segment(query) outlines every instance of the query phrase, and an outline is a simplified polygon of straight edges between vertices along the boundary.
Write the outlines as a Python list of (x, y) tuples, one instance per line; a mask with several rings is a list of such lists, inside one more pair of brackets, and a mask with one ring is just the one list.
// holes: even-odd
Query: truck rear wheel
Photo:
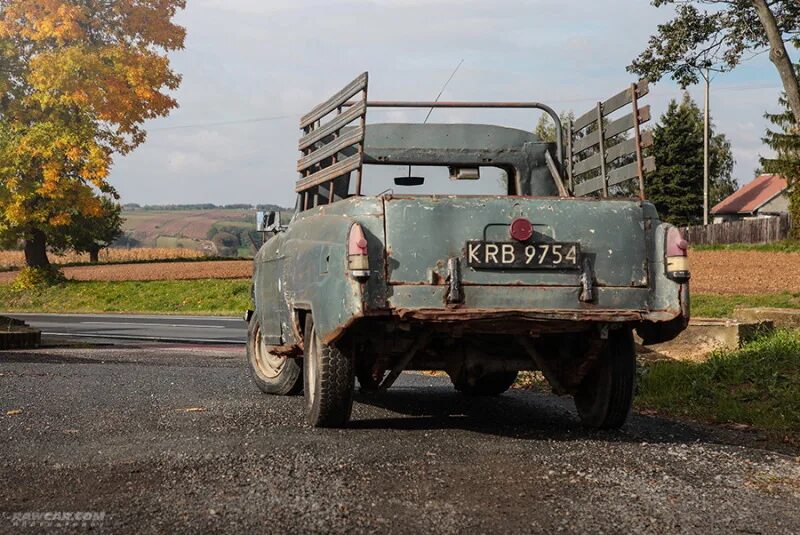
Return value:
[(458, 391), (468, 396), (496, 396), (505, 392), (513, 385), (517, 378), (518, 371), (508, 371), (506, 372), (500, 372), (488, 373), (482, 376), (472, 383), (469, 382), (463, 374), (456, 378), (451, 377), (451, 380)]
[(270, 394), (281, 395), (297, 394), (303, 389), (303, 379), (300, 366), (295, 359), (279, 356), (269, 352), (262, 336), (261, 329), (256, 317), (254, 314), (248, 325), (248, 336), (246, 348), (247, 358), (251, 375), (255, 383), (262, 392)]
[(613, 429), (621, 427), (625, 422), (632, 406), (636, 365), (636, 353), (631, 329), (625, 328), (609, 332), (609, 338), (594, 367), (583, 380), (574, 396), (574, 400), (580, 420), (585, 426), (598, 429)]
[(353, 359), (334, 346), (325, 344), (319, 339), (311, 315), (306, 319), (304, 340), (305, 346), (304, 364), (306, 419), (310, 426), (317, 427), (343, 427), (349, 420), (351, 414), (355, 379)]

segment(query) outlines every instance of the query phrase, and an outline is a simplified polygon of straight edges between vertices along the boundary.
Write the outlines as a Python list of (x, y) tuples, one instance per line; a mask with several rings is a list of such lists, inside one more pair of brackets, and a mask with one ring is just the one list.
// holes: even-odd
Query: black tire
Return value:
[(456, 379), (451, 378), (455, 388), (460, 392), (468, 396), (497, 396), (507, 391), (513, 385), (516, 380), (518, 375), (518, 371), (508, 371), (504, 372), (497, 372), (485, 374), (471, 385), (462, 374)]
[(259, 389), (264, 393), (278, 395), (289, 395), (299, 393), (303, 387), (303, 378), (300, 364), (294, 359), (283, 357), (279, 357), (268, 352), (262, 338), (260, 326), (254, 314), (248, 325), (248, 336), (246, 350), (248, 365), (251, 376)]
[(345, 354), (336, 347), (324, 344), (317, 335), (312, 316), (306, 318), (304, 342), (305, 352), (303, 370), (305, 381), (305, 395), (306, 417), (308, 424), (314, 427), (342, 427), (350, 420), (355, 382), (353, 360), (351, 356)]
[(580, 385), (574, 399), (578, 414), (583, 425), (597, 429), (616, 429), (624, 424), (630, 412), (634, 394), (634, 384), (636, 372), (636, 353), (631, 329), (625, 328), (609, 332), (609, 338), (595, 365)]

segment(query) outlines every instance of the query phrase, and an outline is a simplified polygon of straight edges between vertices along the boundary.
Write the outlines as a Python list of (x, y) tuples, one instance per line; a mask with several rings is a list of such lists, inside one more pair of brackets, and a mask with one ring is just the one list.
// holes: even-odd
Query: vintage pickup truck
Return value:
[[(677, 228), (661, 222), (653, 205), (644, 200), (644, 178), (654, 163), (641, 152), (653, 140), (639, 129), (650, 113), (637, 102), (647, 91), (646, 81), (632, 85), (563, 127), (552, 109), (537, 102), (368, 102), (366, 72), (301, 119), (296, 209), (285, 227), (278, 212), (264, 216), (261, 230), (274, 233), (256, 255), (253, 288), (255, 309), (245, 314), (249, 324), (247, 355), (253, 379), (262, 392), (283, 395), (304, 391), (308, 424), (315, 426), (344, 426), (350, 417), (356, 377), (363, 392), (385, 391), (404, 370), (445, 370), (457, 390), (469, 396), (497, 395), (509, 389), (521, 370), (541, 370), (556, 394), (573, 396), (580, 420), (592, 428), (616, 428), (625, 422), (633, 400), (635, 369), (634, 331), (647, 343), (669, 340), (685, 328), (689, 317), (687, 245)], [(497, 108), (540, 109), (556, 120), (556, 142), (546, 142), (525, 130), (480, 124), (366, 124), (367, 109), (378, 108)], [(632, 108), (631, 112), (617, 119), (613, 113)]]

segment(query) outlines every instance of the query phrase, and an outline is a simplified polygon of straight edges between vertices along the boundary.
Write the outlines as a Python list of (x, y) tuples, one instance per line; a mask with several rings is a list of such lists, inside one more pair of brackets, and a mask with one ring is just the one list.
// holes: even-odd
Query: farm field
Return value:
[(690, 264), (692, 273), (691, 288), (692, 292), (698, 294), (743, 295), (770, 294), (784, 292), (800, 292), (800, 253), (794, 253), (728, 250), (705, 250), (701, 251), (690, 251)]
[(125, 220), (122, 230), (143, 243), (163, 237), (183, 238), (199, 242), (207, 240), (209, 232), (215, 224), (248, 224), (248, 228), (254, 226), (254, 211), (241, 209), (209, 209), (205, 210), (124, 210), (122, 216)]
[[(784, 292), (800, 292), (800, 253), (702, 250), (690, 252), (692, 275), (691, 287), (694, 294), (740, 295), (774, 294)], [(251, 277), (252, 271), (252, 260), (231, 260), (230, 261), (178, 262), (84, 266), (67, 267), (63, 269), (68, 278), (85, 281), (112, 281), (181, 280), (211, 278), (230, 279)], [(0, 274), (0, 283), (10, 281), (16, 275), (12, 272)]]
[[(67, 278), (78, 281), (145, 281), (168, 280), (223, 279), (239, 279), (250, 278), (252, 271), (252, 260), (222, 260), (220, 261), (190, 262), (169, 262), (95, 265), (64, 267), (63, 271)], [(0, 272), (0, 283), (6, 283), (12, 281), (16, 276), (17, 272)]]
[[(256, 208), (220, 208), (197, 209), (125, 208), (122, 213), (124, 235), (116, 244), (141, 247), (176, 248), (194, 249), (214, 256), (239, 257), (252, 257), (261, 243), (261, 239), (255, 228)], [(288, 219), (290, 214), (283, 214)]]
[[(150, 262), (160, 260), (193, 259), (202, 258), (207, 255), (195, 249), (177, 248), (112, 248), (100, 251), (99, 257), (100, 263)], [(23, 251), (0, 251), (0, 271), (23, 267), (25, 263)], [(89, 263), (89, 253), (80, 254), (71, 252), (62, 255), (50, 255), (50, 261), (55, 264), (60, 265), (84, 263)]]

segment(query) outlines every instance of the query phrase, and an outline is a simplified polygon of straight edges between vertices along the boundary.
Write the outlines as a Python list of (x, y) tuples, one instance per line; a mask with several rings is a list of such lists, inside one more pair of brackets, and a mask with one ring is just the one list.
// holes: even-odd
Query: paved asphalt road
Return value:
[(104, 512), (98, 532), (150, 533), (245, 532), (292, 533), (318, 532), (475, 533), (571, 532), (576, 533), (800, 533), (800, 460), (791, 452), (765, 451), (756, 434), (682, 424), (637, 414), (621, 432), (588, 432), (580, 428), (570, 402), (537, 392), (513, 391), (493, 399), (472, 399), (459, 396), (444, 379), (406, 373), (391, 391), (377, 396), (357, 395), (351, 427), (340, 430), (309, 429), (302, 423), (303, 397), (269, 397), (258, 392), (248, 378), (241, 346), (148, 345), (54, 348), (0, 353), (0, 533), (27, 533), (14, 525), (39, 512)]
[(246, 341), (247, 327), (242, 318), (197, 316), (160, 316), (103, 314), (40, 314), (6, 313), (5, 315), (23, 320), (33, 327), (41, 329), (46, 337), (77, 338), (86, 338), (94, 340), (142, 340), (176, 342), (192, 342), (226, 344), (242, 344)]

